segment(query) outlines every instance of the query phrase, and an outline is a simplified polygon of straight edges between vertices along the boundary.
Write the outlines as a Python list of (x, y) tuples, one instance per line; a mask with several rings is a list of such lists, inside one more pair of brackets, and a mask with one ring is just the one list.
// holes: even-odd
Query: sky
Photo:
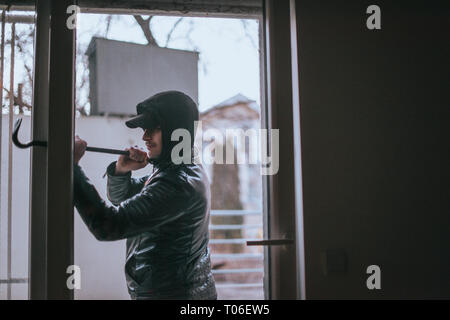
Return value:
[[(203, 111), (219, 103), (240, 93), (260, 104), (259, 35), (258, 20), (245, 20), (222, 18), (199, 18), (185, 17), (177, 26), (167, 46), (168, 48), (199, 51), (200, 55), (198, 68), (199, 72), (199, 110)], [(114, 15), (108, 33), (106, 33), (106, 16), (97, 14), (80, 14), (77, 36), (78, 49), (84, 51), (93, 36), (99, 36), (117, 40), (143, 44), (148, 42), (132, 16), (126, 15)], [(167, 35), (180, 17), (156, 16), (151, 20), (151, 28), (158, 45), (165, 47)]]

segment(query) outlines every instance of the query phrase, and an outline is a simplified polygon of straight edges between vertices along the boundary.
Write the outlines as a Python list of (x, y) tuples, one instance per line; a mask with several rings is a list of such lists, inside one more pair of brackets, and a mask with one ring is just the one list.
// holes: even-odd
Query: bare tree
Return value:
[(148, 43), (148, 45), (154, 45), (158, 46), (158, 45), (155, 39), (151, 30), (150, 23), (152, 19), (155, 16), (150, 16), (146, 19), (139, 15), (134, 15), (134, 17), (136, 21), (142, 30), (146, 39), (147, 39)]
[[(16, 62), (22, 64), (24, 78), (19, 80), (23, 85), (23, 105), (27, 108), (31, 108), (31, 101), (33, 86), (33, 53), (34, 25), (30, 24), (25, 26), (21, 25), (17, 27), (17, 32), (15, 40), (17, 53), (20, 57)], [(82, 46), (77, 46), (76, 57), (77, 62), (76, 107), (77, 111), (84, 115), (88, 115), (89, 98), (87, 94), (89, 81), (88, 58), (85, 54), (87, 48)], [(165, 38), (164, 47), (168, 47), (174, 40), (182, 40), (186, 41), (188, 47), (192, 50), (200, 52), (200, 48), (196, 44), (192, 36), (195, 29), (195, 22), (191, 19), (187, 19), (183, 17), (179, 17), (174, 23)], [(133, 17), (145, 36), (148, 45), (152, 45), (159, 46), (152, 30), (151, 23), (155, 16), (152, 15), (148, 16), (134, 15)], [(104, 23), (98, 23), (98, 30), (88, 30), (89, 34), (96, 34), (108, 38), (113, 23), (121, 19), (121, 16), (113, 15), (108, 15), (104, 17)], [(246, 20), (241, 20), (242, 25), (245, 35), (250, 41), (254, 48), (258, 48), (256, 43), (250, 32), (250, 23)], [(207, 72), (207, 63), (201, 55), (200, 57), (200, 67), (206, 75)], [(182, 33), (176, 32), (186, 20), (188, 24)], [(16, 94), (13, 98), (15, 102), (19, 101)], [(6, 45), (10, 45), (11, 40), (7, 38)], [(3, 92), (7, 92), (5, 87)]]
[[(153, 37), (153, 32), (151, 28), (151, 21), (155, 16), (149, 16), (146, 19), (138, 15), (133, 16), (143, 32), (144, 35), (147, 40), (148, 45), (154, 45), (159, 46), (154, 36)], [(169, 44), (175, 31), (184, 19), (183, 17), (179, 17), (175, 22), (170, 30), (167, 35), (164, 47), (168, 47)], [(191, 26), (187, 32), (185, 36), (193, 48), (198, 49), (195, 45), (194, 41), (190, 37), (193, 30), (193, 24), (191, 20)]]
[(106, 26), (105, 30), (104, 37), (107, 38), (109, 33), (112, 22), (114, 18), (114, 16), (112, 15), (108, 15), (106, 18)]
[[(18, 93), (13, 93), (13, 106), (19, 106), (19, 113), (23, 113), (23, 107), (26, 107), (29, 111), (31, 108), (31, 99), (33, 84), (33, 58), (33, 49), (34, 25), (19, 24), (16, 26), (15, 41), (15, 52), (16, 56), (15, 63), (15, 68), (22, 67), (25, 73), (23, 79), (18, 78), (21, 90), (20, 97)], [(11, 46), (12, 41), (10, 37), (6, 36), (5, 45)], [(5, 60), (10, 64), (10, 59), (5, 49)], [(7, 93), (7, 100), (10, 96), (9, 91), (5, 86), (3, 91)]]
[(172, 36), (174, 32), (178, 25), (182, 22), (184, 18), (179, 18), (174, 24), (168, 34), (166, 38), (165, 48), (166, 47), (167, 47), (169, 43), (172, 38)]
[(242, 19), (240, 20), (243, 28), (244, 34), (245, 32), (245, 37), (249, 39), (252, 45), (256, 50), (260, 51), (259, 47), (256, 43), (256, 42), (251, 35), (251, 34), (249, 30), (249, 21), (244, 19)]

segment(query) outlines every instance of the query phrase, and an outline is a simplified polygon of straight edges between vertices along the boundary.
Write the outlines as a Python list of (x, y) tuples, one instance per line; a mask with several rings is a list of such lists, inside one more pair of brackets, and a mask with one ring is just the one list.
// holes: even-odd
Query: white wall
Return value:
[(90, 53), (90, 90), (92, 114), (134, 114), (136, 104), (159, 92), (169, 90), (179, 90), (189, 95), (198, 104), (198, 52), (171, 49), (112, 40), (93, 38), (90, 48), (95, 47), (95, 54)]
[[(98, 242), (87, 228), (77, 213), (75, 219), (75, 264), (81, 267), (82, 277), (81, 289), (76, 291), (75, 299), (129, 299), (126, 287), (124, 268), (126, 250), (125, 240), (112, 242)], [(75, 132), (91, 146), (121, 149), (136, 144), (143, 146), (141, 138), (144, 131), (137, 129), (130, 129), (125, 126), (124, 119), (116, 118), (92, 117), (76, 118)], [(79, 164), (96, 187), (101, 197), (107, 200), (106, 193), (106, 184), (107, 178), (102, 178), (108, 164), (119, 157), (115, 155), (87, 152)], [(132, 174), (138, 176), (151, 172), (151, 165)]]

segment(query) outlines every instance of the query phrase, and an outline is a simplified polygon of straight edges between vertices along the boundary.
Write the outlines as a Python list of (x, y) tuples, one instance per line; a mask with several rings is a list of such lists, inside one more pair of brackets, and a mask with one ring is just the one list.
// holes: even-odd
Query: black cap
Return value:
[(159, 117), (156, 113), (154, 109), (145, 110), (144, 108), (144, 110), (138, 111), (138, 115), (130, 120), (126, 121), (126, 126), (130, 128), (137, 128), (139, 127), (145, 129), (150, 129), (155, 128), (158, 124), (159, 126)]
[[(190, 97), (183, 93), (178, 91), (165, 91), (154, 95), (140, 103), (136, 106), (137, 116), (127, 121), (126, 122), (126, 126), (130, 128), (154, 128), (160, 124), (161, 118), (165, 113), (171, 116), (175, 116), (181, 108), (184, 112), (191, 110), (197, 110), (196, 104)], [(198, 114), (196, 120), (198, 119)]]

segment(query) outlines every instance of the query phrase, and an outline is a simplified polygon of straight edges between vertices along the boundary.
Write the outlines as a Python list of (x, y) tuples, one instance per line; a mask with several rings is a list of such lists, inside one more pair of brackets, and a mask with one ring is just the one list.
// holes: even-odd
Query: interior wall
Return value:
[[(450, 89), (450, 5), (435, 1), (376, 1), (381, 10), (381, 30), (368, 30), (366, 9), (373, 1), (296, 0), (298, 47), (303, 190), (303, 208), (305, 249), (306, 299), (337, 298), (450, 298), (450, 190), (449, 185)], [(381, 269), (381, 290), (369, 290), (365, 283), (369, 275), (365, 272), (369, 265), (378, 265)], [(326, 256), (334, 267), (325, 272), (323, 263)]]

